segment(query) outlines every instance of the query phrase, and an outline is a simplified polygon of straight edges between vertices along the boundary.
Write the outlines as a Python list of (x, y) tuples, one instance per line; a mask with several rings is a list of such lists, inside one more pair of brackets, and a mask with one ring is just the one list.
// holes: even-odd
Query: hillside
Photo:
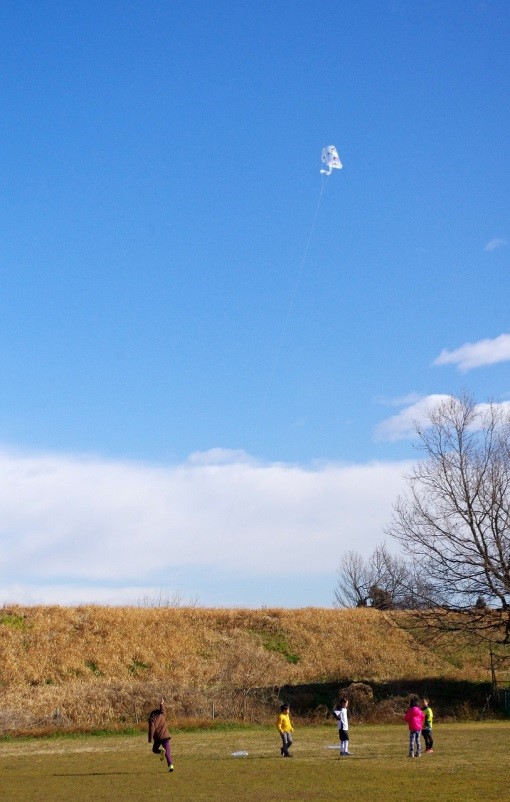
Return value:
[(213, 704), (222, 716), (234, 715), (241, 704), (267, 701), (267, 692), (253, 690), (305, 683), (431, 678), (476, 678), (476, 666), (466, 666), (462, 671), (443, 656), (416, 641), (387, 614), (371, 609), (336, 610), (311, 608), (294, 610), (279, 609), (123, 608), (91, 607), (7, 607), (0, 609), (0, 728), (7, 728), (13, 723), (94, 723), (137, 719), (145, 715), (144, 707), (162, 692), (168, 697), (177, 716), (208, 716)]

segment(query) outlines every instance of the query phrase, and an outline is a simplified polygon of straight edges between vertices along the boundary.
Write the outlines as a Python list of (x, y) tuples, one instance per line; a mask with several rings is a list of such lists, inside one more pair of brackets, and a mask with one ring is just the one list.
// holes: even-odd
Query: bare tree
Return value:
[(372, 567), (373, 583), (370, 589), (370, 593), (372, 606), (383, 609), (407, 607), (412, 595), (413, 580), (408, 566), (402, 558), (390, 553), (384, 543), (374, 551), (370, 561)]
[(380, 609), (413, 609), (423, 605), (424, 595), (419, 589), (422, 581), (407, 561), (401, 556), (391, 554), (386, 545), (382, 544), (376, 548), (371, 556), (365, 559), (359, 553), (351, 551), (343, 555), (340, 562), (337, 585), (334, 592), (334, 605), (341, 607), (355, 606), (360, 607), (370, 606)]
[(425, 580), (419, 590), (424, 602), (430, 601), (425, 618), (428, 624), (444, 630), (460, 629), (495, 642), (510, 643), (510, 414), (499, 404), (476, 405), (472, 398), (465, 396), (459, 399), (452, 397), (431, 410), (426, 424), (415, 426), (424, 458), (419, 460), (408, 476), (408, 490), (395, 504), (394, 516), (389, 533), (399, 541), (404, 552), (413, 563), (415, 572)]
[(179, 590), (171, 592), (161, 587), (144, 593), (140, 596), (137, 602), (137, 606), (141, 607), (156, 608), (173, 608), (194, 607), (198, 607), (198, 598), (190, 598), (187, 602), (183, 593)]
[(372, 580), (369, 564), (358, 552), (350, 551), (342, 556), (338, 572), (338, 578), (337, 585), (334, 591), (334, 604), (338, 607), (364, 607), (369, 605), (370, 593), (370, 587)]

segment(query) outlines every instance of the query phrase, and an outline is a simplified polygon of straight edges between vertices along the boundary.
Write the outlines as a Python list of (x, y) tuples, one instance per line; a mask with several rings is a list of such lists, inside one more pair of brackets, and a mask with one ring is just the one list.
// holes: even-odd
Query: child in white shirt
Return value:
[(339, 700), (333, 711), (333, 715), (337, 721), (339, 733), (340, 745), (340, 756), (349, 756), (353, 754), (348, 751), (349, 742), (348, 727), (348, 718), (347, 714), (348, 700), (342, 696)]

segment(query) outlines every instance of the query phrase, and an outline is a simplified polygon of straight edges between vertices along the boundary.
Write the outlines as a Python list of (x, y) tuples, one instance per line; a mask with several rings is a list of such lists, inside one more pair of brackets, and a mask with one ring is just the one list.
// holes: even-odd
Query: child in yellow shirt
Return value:
[(284, 757), (293, 757), (289, 753), (289, 749), (292, 744), (292, 740), (291, 733), (294, 731), (290, 720), (289, 709), (289, 704), (282, 704), (281, 706), (276, 725), (280, 733), (282, 741), (281, 754)]

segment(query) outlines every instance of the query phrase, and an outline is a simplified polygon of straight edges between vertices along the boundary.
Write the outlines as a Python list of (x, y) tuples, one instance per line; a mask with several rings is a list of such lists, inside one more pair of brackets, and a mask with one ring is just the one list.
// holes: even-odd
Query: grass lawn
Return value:
[[(142, 802), (165, 799), (184, 802), (261, 802), (272, 800), (323, 802), (344, 797), (361, 802), (410, 801), (424, 798), (435, 802), (510, 801), (510, 722), (492, 723), (440, 724), (434, 729), (435, 751), (416, 760), (407, 758), (408, 737), (405, 726), (352, 726), (350, 747), (355, 756), (340, 759), (338, 750), (327, 748), (337, 744), (337, 732), (334, 726), (295, 726), (294, 759), (282, 759), (279, 753), (279, 737), (275, 728), (255, 728), (225, 732), (176, 732), (172, 741), (175, 770), (173, 774), (166, 772), (166, 764), (152, 754), (144, 736), (127, 736), (32, 739), (0, 742), (0, 800), (11, 802), (100, 802)], [(231, 752), (246, 750), (248, 757), (232, 757)]]

